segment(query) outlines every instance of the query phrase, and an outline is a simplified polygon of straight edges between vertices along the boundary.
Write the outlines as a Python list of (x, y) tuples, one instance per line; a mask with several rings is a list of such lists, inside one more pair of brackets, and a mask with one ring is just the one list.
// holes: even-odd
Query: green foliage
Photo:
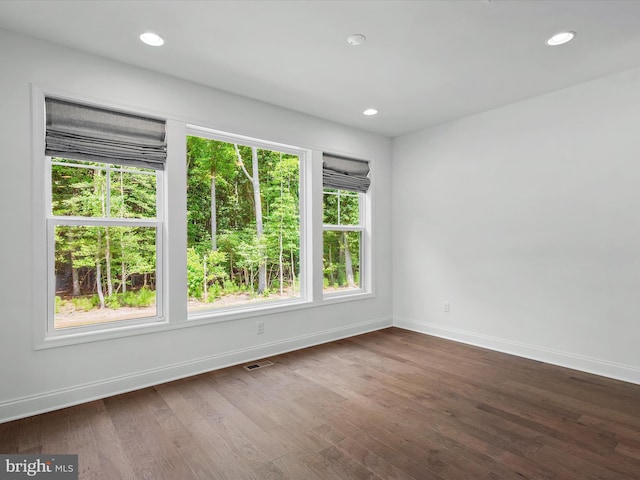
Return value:
[(257, 269), (258, 266), (264, 257), (264, 248), (265, 250), (264, 240), (258, 240), (256, 236), (249, 236), (247, 241), (241, 241), (235, 250), (238, 257), (237, 264), (252, 271)]
[(360, 221), (359, 197), (359, 193), (341, 190), (329, 189), (325, 189), (323, 197), (323, 223), (326, 225), (358, 225)]
[(324, 278), (324, 288), (336, 285), (335, 284), (335, 280), (337, 273), (337, 269), (340, 264), (330, 262), (325, 259), (324, 264), (323, 272)]
[[(258, 291), (259, 266), (263, 265), (268, 274), (266, 295), (270, 295), (282, 285), (284, 289), (298, 290), (294, 282), (298, 277), (300, 224), (299, 213), (299, 160), (297, 156), (264, 149), (257, 149), (263, 232), (260, 239), (257, 233), (253, 184), (247, 176), (253, 173), (252, 147), (238, 145), (242, 164), (238, 158), (234, 145), (230, 143), (189, 136), (187, 140), (188, 278), (188, 296), (194, 299), (203, 299), (207, 290), (207, 302), (225, 295)], [(216, 241), (212, 243), (212, 226), (215, 222)], [(215, 194), (216, 212), (211, 211), (212, 199)], [(215, 258), (211, 252), (213, 244), (217, 247), (214, 253), (221, 255)], [(204, 264), (207, 259), (206, 281)]]
[[(105, 307), (116, 309), (128, 304), (123, 298), (143, 286), (155, 289), (156, 249), (156, 229), (151, 227), (99, 226), (91, 225), (63, 226), (57, 225), (55, 229), (55, 271), (58, 283), (65, 285), (64, 297), (72, 296), (71, 302), (75, 309), (87, 311), (101, 304), (96, 294), (98, 287), (105, 295)], [(53, 158), (51, 167), (52, 195), (52, 214), (59, 216), (69, 216), (100, 219), (115, 218), (153, 218), (156, 214), (156, 174), (150, 170), (99, 163)]]
[(188, 296), (191, 298), (201, 298), (203, 294), (204, 280), (204, 270), (200, 255), (196, 251), (196, 249), (192, 247), (187, 249), (187, 276)]
[(351, 288), (359, 286), (360, 252), (360, 232), (354, 231), (329, 230), (330, 226), (358, 226), (360, 222), (360, 195), (355, 192), (331, 189), (324, 190), (323, 219), (325, 226), (323, 246), (324, 252), (323, 264), (324, 288)]
[(119, 299), (117, 294), (113, 294), (115, 295), (107, 296), (105, 299), (105, 307), (113, 309), (117, 309), (121, 307), (120, 299)]
[(231, 281), (225, 281), (223, 285), (223, 290), (225, 294), (234, 294), (238, 293), (242, 291), (242, 288), (240, 287), (235, 283)]
[(207, 302), (210, 303), (215, 302), (223, 293), (223, 287), (218, 284), (212, 284), (208, 292), (207, 298)]
[[(124, 293), (116, 293), (110, 296), (105, 296), (105, 308), (116, 309), (123, 307), (143, 308), (154, 305), (156, 301), (156, 292), (146, 287), (144, 287), (136, 291), (128, 291)], [(55, 296), (55, 301), (56, 313), (60, 313), (66, 305), (72, 305), (74, 310), (88, 312), (98, 308), (100, 304), (99, 299), (97, 295), (74, 297), (68, 300), (66, 300), (59, 296)]]
[[(323, 234), (323, 247), (324, 251), (323, 264), (324, 288), (352, 288), (360, 285), (360, 241), (361, 235), (359, 231), (350, 231), (346, 232), (335, 230), (325, 230)], [(349, 275), (353, 276), (350, 283)], [(349, 259), (351, 264), (349, 269)]]
[(76, 297), (71, 300), (73, 305), (76, 310), (89, 311), (93, 309), (97, 306), (95, 300), (97, 300), (97, 296), (93, 296), (91, 297)]
[[(225, 264), (227, 260), (227, 253), (218, 251), (206, 251), (200, 254), (194, 246), (187, 249), (187, 272), (188, 294), (189, 298), (200, 299), (207, 301), (212, 301), (221, 295), (223, 286), (228, 276), (225, 270)], [(205, 289), (208, 291), (205, 299)]]
[(55, 313), (58, 314), (64, 305), (64, 302), (60, 296), (56, 295), (55, 298)]
[(122, 304), (131, 307), (147, 307), (155, 304), (156, 300), (156, 292), (146, 287), (144, 287), (137, 291), (129, 291), (123, 294), (117, 294), (120, 296)]
[[(238, 145), (240, 160), (232, 143), (189, 136), (187, 142), (187, 285), (189, 298), (212, 303), (224, 296), (258, 291), (258, 277), (262, 267), (266, 273), (266, 287), (261, 294), (266, 297), (276, 294), (295, 295), (299, 292), (300, 246), (300, 162), (298, 156), (270, 150)], [(155, 227), (101, 226), (59, 226), (55, 226), (55, 270), (58, 282), (65, 290), (56, 304), (57, 311), (62, 308), (62, 298), (71, 298), (75, 309), (89, 309), (99, 307), (98, 288), (104, 293), (106, 308), (149, 306), (155, 302), (156, 232)], [(52, 211), (54, 215), (93, 218), (154, 218), (156, 210), (156, 176), (149, 170), (54, 158), (52, 168)], [(360, 232), (327, 231), (324, 236), (324, 254), (323, 265), (325, 286), (348, 286), (348, 257), (351, 257), (351, 276), (359, 282)], [(332, 190), (324, 194), (324, 223), (332, 225), (358, 225), (360, 215), (358, 194)], [(253, 174), (254, 152), (258, 162), (258, 176), (263, 228), (261, 236), (257, 230), (254, 185), (249, 177)]]

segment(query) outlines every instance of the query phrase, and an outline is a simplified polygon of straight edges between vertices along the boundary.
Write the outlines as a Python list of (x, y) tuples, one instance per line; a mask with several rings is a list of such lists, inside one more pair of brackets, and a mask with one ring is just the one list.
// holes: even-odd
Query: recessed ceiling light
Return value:
[(362, 44), (366, 41), (366, 37), (364, 35), (360, 34), (355, 34), (347, 37), (347, 41), (349, 45), (353, 46), (357, 46)]
[(547, 40), (546, 44), (550, 46), (556, 46), (561, 45), (567, 43), (573, 39), (576, 35), (576, 33), (572, 31), (566, 31), (564, 32), (560, 32), (554, 35)]
[(162, 46), (164, 42), (163, 38), (156, 34), (151, 32), (146, 32), (141, 34), (139, 38), (144, 43), (148, 45), (157, 47)]
[(378, 114), (378, 110), (377, 110), (373, 108), (369, 108), (364, 111), (363, 114), (367, 116), (372, 116)]

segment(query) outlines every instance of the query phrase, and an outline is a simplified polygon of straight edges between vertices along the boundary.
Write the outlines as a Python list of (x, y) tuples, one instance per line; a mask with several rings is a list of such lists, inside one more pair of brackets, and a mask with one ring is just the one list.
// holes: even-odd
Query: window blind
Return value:
[(346, 158), (324, 153), (323, 158), (323, 187), (366, 193), (370, 185), (370, 180), (368, 176), (370, 169), (367, 161)]
[(166, 136), (165, 121), (110, 110), (52, 98), (45, 98), (46, 118), (45, 154), (54, 157), (103, 162), (107, 163), (163, 170), (166, 162)]

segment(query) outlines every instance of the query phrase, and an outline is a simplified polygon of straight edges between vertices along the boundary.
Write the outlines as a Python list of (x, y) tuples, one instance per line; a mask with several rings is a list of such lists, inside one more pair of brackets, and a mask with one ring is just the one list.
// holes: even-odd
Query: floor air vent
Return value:
[(267, 360), (262, 361), (253, 363), (243, 366), (244, 369), (250, 371), (255, 370), (273, 365), (273, 362), (272, 362), (268, 360)]

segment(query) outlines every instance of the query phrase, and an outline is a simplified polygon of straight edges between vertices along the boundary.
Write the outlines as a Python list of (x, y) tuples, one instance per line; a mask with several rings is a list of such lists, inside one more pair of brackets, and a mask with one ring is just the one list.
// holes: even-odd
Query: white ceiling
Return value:
[[(0, 1), (0, 27), (306, 113), (392, 137), (613, 73), (640, 66), (640, 0), (524, 0), (328, 1), (103, 1)], [(546, 47), (545, 40), (554, 33), (567, 29), (578, 32), (575, 41), (560, 47)], [(161, 49), (144, 46), (137, 35), (148, 30), (161, 34), (167, 42)], [(368, 42), (358, 47), (348, 46), (346, 36), (356, 33), (365, 34)], [(364, 117), (361, 112), (371, 106), (381, 111), (376, 117)]]

